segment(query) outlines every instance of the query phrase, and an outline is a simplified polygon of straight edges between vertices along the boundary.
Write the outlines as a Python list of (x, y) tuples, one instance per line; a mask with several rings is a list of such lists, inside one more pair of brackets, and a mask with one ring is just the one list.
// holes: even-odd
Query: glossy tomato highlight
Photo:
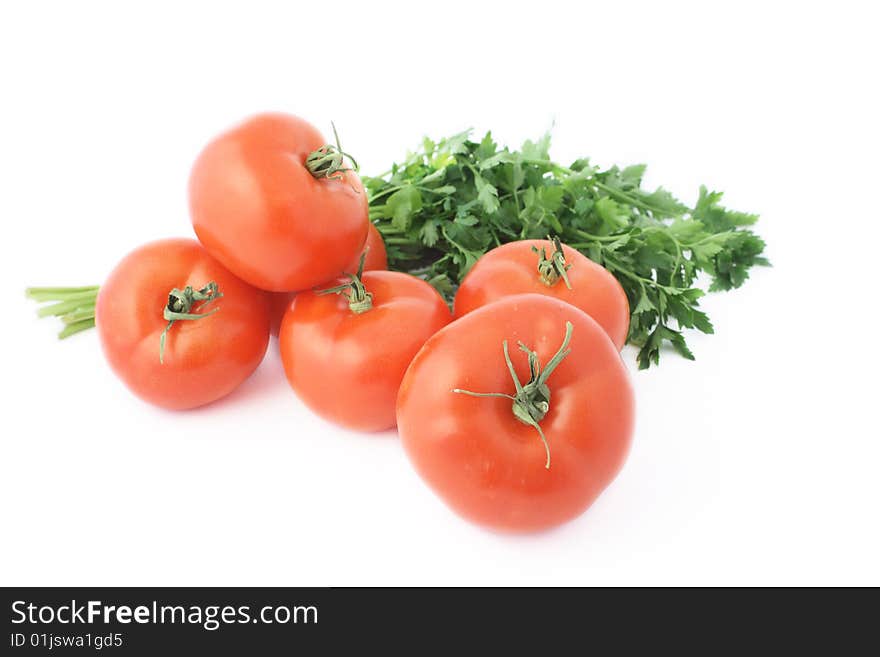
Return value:
[[(364, 271), (387, 270), (387, 256), (383, 238), (377, 228), (371, 223), (369, 227), (368, 237), (362, 251), (365, 255)], [(282, 318), (296, 295), (295, 291), (284, 293), (274, 293), (270, 295), (271, 313), (271, 331), (273, 335), (278, 335)], [(359, 253), (340, 274), (344, 272), (356, 272), (359, 266), (361, 253)]]
[(462, 281), (454, 300), (454, 315), (459, 317), (487, 304), (516, 294), (535, 293), (559, 299), (580, 308), (600, 324), (620, 351), (624, 345), (628, 334), (630, 315), (627, 297), (618, 280), (606, 269), (575, 250), (555, 240), (523, 240), (502, 245), (488, 252), (479, 259)]
[(197, 158), (190, 175), (189, 190), (191, 217), (196, 234), (207, 250), (235, 274), (252, 285), (268, 291), (296, 291), (309, 288), (334, 278), (359, 254), (367, 236), (368, 226), (367, 198), (359, 178), (347, 165), (340, 150), (327, 142), (315, 128), (298, 117), (282, 114), (263, 114), (254, 117), (224, 133), (208, 144)]
[(137, 396), (155, 405), (170, 409), (187, 409), (210, 403), (230, 393), (256, 369), (265, 354), (269, 336), (269, 314), (267, 294), (239, 280), (193, 239), (166, 239), (144, 245), (126, 256), (116, 267), (99, 290), (96, 305), (96, 324), (104, 353), (112, 369)]
[(406, 368), (427, 339), (451, 320), (449, 309), (437, 291), (423, 280), (398, 272), (370, 271), (356, 277), (339, 279), (335, 294), (307, 291), (298, 294), (284, 316), (279, 333), (279, 342), (283, 364), (290, 385), (307, 406), (327, 419), (352, 429), (375, 432), (395, 426), (397, 393)]
[[(558, 525), (582, 514), (617, 475), (628, 453), (634, 424), (634, 397), (628, 374), (614, 344), (595, 320), (570, 304), (543, 295), (529, 294), (509, 297), (477, 309), (452, 323), (429, 339), (410, 364), (401, 386), (397, 406), (397, 423), (403, 446), (420, 475), (451, 508), (474, 522), (502, 530), (533, 531)], [(520, 384), (515, 383), (508, 365), (508, 357)]]

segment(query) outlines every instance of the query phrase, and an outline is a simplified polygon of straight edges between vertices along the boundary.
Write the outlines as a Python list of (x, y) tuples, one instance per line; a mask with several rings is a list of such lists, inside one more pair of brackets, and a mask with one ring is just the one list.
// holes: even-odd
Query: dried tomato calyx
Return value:
[[(305, 165), (315, 179), (340, 180), (344, 178), (344, 173), (348, 171), (356, 171), (359, 167), (354, 157), (342, 150), (334, 124), (331, 121), (336, 145), (327, 144), (311, 152), (306, 158)], [(354, 167), (345, 167), (345, 157), (350, 160)]]
[(201, 312), (209, 304), (223, 296), (216, 282), (212, 281), (196, 291), (191, 285), (182, 289), (174, 288), (169, 292), (168, 301), (163, 311), (163, 316), (168, 322), (160, 337), (160, 363), (164, 363), (164, 353), (167, 334), (176, 321), (189, 320), (199, 320), (211, 315), (220, 309), (214, 308), (207, 312)]
[(340, 294), (348, 299), (350, 310), (356, 314), (360, 314), (369, 311), (373, 306), (372, 302), (373, 296), (371, 292), (367, 291), (361, 279), (363, 275), (363, 270), (368, 249), (365, 249), (360, 258), (359, 262), (359, 266), (356, 274), (346, 273), (344, 274), (350, 278), (350, 282), (330, 288), (315, 292), (320, 295), (331, 294)]
[(533, 245), (532, 250), (539, 255), (539, 259), (537, 267), (542, 282), (549, 287), (553, 287), (561, 278), (569, 290), (573, 289), (566, 273), (573, 266), (567, 263), (560, 239), (557, 236), (552, 238), (548, 237), (548, 240), (552, 241), (555, 249), (552, 255), (548, 257), (546, 251), (545, 247), (538, 248)]

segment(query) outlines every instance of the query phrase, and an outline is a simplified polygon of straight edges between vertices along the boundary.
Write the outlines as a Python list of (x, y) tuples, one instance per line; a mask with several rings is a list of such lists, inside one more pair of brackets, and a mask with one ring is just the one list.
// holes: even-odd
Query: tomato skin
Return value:
[(270, 315), (270, 334), (275, 336), (279, 335), (280, 328), (283, 317), (297, 295), (297, 292), (279, 292), (275, 293), (269, 293)]
[[(634, 423), (634, 396), (626, 369), (614, 345), (599, 325), (583, 311), (545, 295), (529, 294), (510, 297), (476, 310), (450, 324), (427, 341), (409, 367), (400, 388), (397, 407), (398, 428), (405, 451), (424, 480), (456, 512), (477, 523), (506, 531), (534, 531), (561, 524), (581, 514), (613, 480), (628, 454)], [(513, 417), (510, 399), (478, 397), (451, 392), (457, 388), (478, 392), (514, 393), (515, 388), (503, 357), (502, 342), (508, 339), (511, 359), (522, 384), (530, 378), (526, 354), (517, 348), (517, 340), (538, 352), (542, 367), (553, 357), (563, 341), (566, 320), (572, 323), (571, 352), (547, 379), (551, 394), (549, 411), (540, 423), (549, 444), (551, 459), (549, 470), (545, 466), (545, 449), (536, 430)]]
[(562, 245), (566, 261), (572, 267), (566, 272), (573, 289), (568, 289), (561, 279), (551, 286), (543, 283), (537, 269), (538, 257), (531, 247), (544, 248), (549, 256), (554, 250), (554, 244), (547, 240), (522, 240), (499, 246), (482, 256), (463, 279), (454, 301), (454, 314), (457, 318), (487, 304), (514, 294), (533, 293), (541, 294), (565, 301), (581, 309), (595, 319), (606, 331), (619, 351), (625, 344), (629, 328), (629, 306), (626, 294), (619, 282), (608, 270), (566, 245)]
[(249, 119), (218, 137), (204, 148), (193, 166), (189, 184), (190, 212), (196, 234), (206, 249), (232, 272), (250, 284), (268, 291), (299, 291), (336, 277), (359, 252), (365, 241), (369, 224), (366, 192), (354, 171), (345, 171), (340, 179), (315, 179), (305, 165), (307, 155), (328, 143), (316, 129), (298, 117), (281, 114), (262, 114)]
[(373, 223), (370, 223), (367, 238), (363, 248), (357, 254), (343, 271), (351, 272), (353, 273), (357, 271), (361, 253), (366, 251), (364, 266), (364, 271), (387, 270), (388, 266), (386, 249), (382, 235)]
[[(359, 269), (360, 253), (366, 250), (366, 255), (364, 265), (364, 271), (381, 270), (387, 270), (387, 256), (383, 238), (374, 224), (370, 223), (366, 242), (362, 250), (343, 271), (353, 273)], [(281, 322), (284, 314), (296, 296), (296, 292), (283, 292), (270, 294), (271, 316), (271, 335), (278, 335)]]
[(340, 295), (319, 295), (312, 291), (300, 292), (284, 316), (279, 336), (282, 361), (290, 385), (307, 406), (323, 417), (346, 427), (366, 431), (380, 431), (395, 426), (397, 392), (407, 366), (428, 338), (452, 320), (449, 309), (436, 290), (423, 280), (399, 272), (372, 271), (363, 273), (362, 282), (373, 295), (373, 308), (358, 315), (350, 310), (347, 299)]
[[(127, 255), (116, 267), (99, 290), (96, 306), (96, 323), (105, 356), (114, 372), (137, 396), (150, 403), (168, 409), (187, 409), (210, 403), (230, 393), (256, 369), (265, 354), (269, 335), (269, 312), (267, 295), (235, 277), (193, 239), (166, 239), (144, 245)], [(159, 359), (160, 337), (168, 323), (162, 315), (171, 289), (190, 285), (197, 289), (214, 280), (223, 296), (212, 302), (205, 310), (217, 308), (217, 312), (201, 319), (176, 321), (167, 334), (163, 364)]]

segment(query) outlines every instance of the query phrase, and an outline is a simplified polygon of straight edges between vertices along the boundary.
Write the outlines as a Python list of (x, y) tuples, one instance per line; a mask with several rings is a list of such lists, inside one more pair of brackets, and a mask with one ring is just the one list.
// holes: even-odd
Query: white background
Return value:
[[(0, 583), (9, 585), (720, 584), (880, 584), (880, 433), (877, 429), (878, 128), (876, 16), (868, 15), (869, 3), (565, 3), (544, 1), (521, 7), (515, 3), (174, 3), (6, 2), (0, 11), (0, 177), (3, 425), (0, 462)], [(191, 234), (185, 192), (189, 167), (200, 147), (217, 132), (251, 113), (270, 108), (301, 114), (328, 133), (331, 119), (366, 173), (383, 171), (426, 134), (437, 137), (472, 126), (514, 146), (555, 124), (553, 155), (564, 162), (586, 154), (600, 164), (647, 162), (649, 185), (662, 184), (692, 202), (700, 182), (725, 191), (729, 206), (759, 213), (773, 268), (757, 271), (742, 290), (705, 299), (718, 334), (689, 337), (697, 362), (665, 355), (659, 368), (639, 373), (628, 350), (638, 401), (638, 425), (631, 456), (622, 474), (584, 516), (554, 531), (522, 538), (492, 534), (452, 516), (411, 470), (394, 434), (373, 436), (344, 432), (312, 416), (290, 392), (273, 351), (252, 379), (225, 401), (188, 413), (162, 412), (133, 399), (104, 364), (95, 333), (58, 343), (55, 321), (38, 321), (22, 292), (26, 285), (98, 284), (125, 252), (150, 239)]]

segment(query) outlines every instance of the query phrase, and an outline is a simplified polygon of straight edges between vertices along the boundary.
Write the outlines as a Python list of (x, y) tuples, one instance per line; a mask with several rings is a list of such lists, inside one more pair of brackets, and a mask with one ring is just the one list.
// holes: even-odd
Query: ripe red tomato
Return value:
[[(383, 238), (374, 224), (370, 223), (367, 239), (363, 250), (366, 254), (365, 256), (364, 271), (381, 270), (387, 270), (387, 256)], [(271, 314), (271, 335), (278, 335), (281, 319), (295, 297), (297, 292), (283, 292), (270, 294)], [(342, 272), (356, 272), (360, 265), (360, 252)]]
[(333, 279), (359, 254), (367, 236), (368, 222), (367, 197), (358, 176), (344, 165), (340, 151), (329, 145), (316, 129), (302, 119), (282, 114), (263, 114), (252, 118), (226, 132), (207, 145), (194, 164), (189, 183), (191, 217), (197, 236), (208, 251), (235, 274), (252, 285), (269, 291), (299, 291)]
[(285, 313), (291, 305), (297, 294), (296, 292), (280, 292), (276, 293), (269, 293), (270, 315), (270, 331), (271, 335), (277, 336), (279, 333), (281, 322)]
[[(580, 515), (613, 480), (628, 454), (634, 422), (634, 397), (627, 371), (613, 343), (594, 320), (576, 307), (545, 295), (529, 294), (509, 297), (479, 309), (455, 321), (429, 339), (411, 363), (400, 388), (397, 407), (397, 424), (404, 448), (420, 475), (451, 508), (472, 521), (503, 530), (532, 531), (557, 525)], [(522, 389), (514, 383), (504, 352), (508, 354)], [(471, 393), (499, 393), (503, 396), (475, 396)], [(534, 349), (534, 357), (523, 352)], [(567, 324), (571, 327), (567, 344)]]
[(423, 280), (399, 272), (371, 271), (358, 278), (339, 280), (339, 295), (308, 291), (299, 293), (283, 318), (279, 338), (282, 360), (289, 383), (306, 405), (325, 418), (347, 427), (367, 431), (387, 430), (395, 425), (395, 406), (398, 389), (404, 373), (412, 358), (428, 338), (452, 319), (449, 309), (437, 291)]
[[(388, 265), (386, 249), (382, 235), (373, 223), (370, 223), (366, 242), (362, 250), (365, 254), (364, 271), (387, 270)], [(358, 270), (361, 252), (357, 254), (343, 271), (355, 273)]]
[[(187, 409), (210, 403), (230, 393), (256, 369), (265, 354), (269, 335), (268, 296), (235, 277), (193, 239), (167, 239), (147, 244), (130, 253), (119, 263), (99, 290), (96, 306), (96, 323), (103, 349), (112, 369), (135, 394), (152, 404), (171, 409)], [(199, 318), (169, 320), (175, 313), (186, 313)], [(163, 332), (165, 337), (160, 360)]]
[(605, 330), (619, 351), (625, 344), (628, 332), (630, 315), (627, 297), (620, 283), (609, 271), (572, 248), (554, 241), (536, 240), (523, 240), (502, 245), (490, 251), (480, 258), (464, 278), (454, 299), (454, 315), (459, 317), (487, 304), (514, 294), (537, 293), (563, 300), (581, 309), (595, 319)]

